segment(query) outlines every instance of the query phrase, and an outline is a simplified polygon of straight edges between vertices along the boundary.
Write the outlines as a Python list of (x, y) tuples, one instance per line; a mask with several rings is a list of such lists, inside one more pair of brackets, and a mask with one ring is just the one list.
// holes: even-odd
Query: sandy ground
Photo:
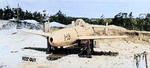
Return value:
[[(46, 49), (47, 45), (46, 38), (41, 36), (36, 35), (23, 32), (21, 31), (24, 29), (19, 29), (11, 28), (13, 29), (8, 29), (0, 30), (0, 68), (137, 68), (136, 61), (134, 58), (135, 57), (134, 54), (143, 53), (144, 51), (147, 52), (147, 55), (148, 59), (147, 60), (149, 68), (150, 64), (148, 60), (150, 60), (150, 45), (148, 44), (142, 45), (144, 44), (136, 43), (131, 42), (133, 41), (123, 40), (117, 40), (119, 39), (109, 41), (101, 40), (98, 41), (97, 45), (98, 45), (96, 49), (95, 47), (95, 51), (97, 51), (109, 53), (109, 51), (112, 52), (118, 52), (118, 55), (114, 56), (111, 56), (107, 54), (99, 55), (92, 55), (92, 58), (82, 58), (78, 57), (78, 54), (71, 54), (56, 60), (51, 61), (46, 59), (47, 56), (51, 54), (46, 54), (45, 51), (42, 51), (30, 49), (24, 49), (24, 47), (29, 47), (42, 48)], [(36, 62), (27, 61), (21, 60), (23, 59), (21, 58), (25, 56), (35, 58), (37, 59)], [(139, 68), (145, 68), (145, 61), (143, 61), (141, 60), (139, 64), (140, 64)]]
[[(30, 34), (20, 31), (22, 30), (11, 29), (9, 30), (0, 30), (0, 52), (0, 66), (3, 68), (13, 68), (11, 67), (18, 68), (16, 67), (21, 68), (92, 68), (128, 68), (136, 68), (136, 62), (134, 58), (134, 54), (141, 53), (145, 51), (149, 54), (148, 55), (150, 54), (150, 46), (148, 45), (146, 45), (136, 44), (129, 41), (128, 42), (124, 41), (110, 41), (106, 43), (107, 42), (100, 41), (99, 44), (99, 48), (95, 48), (95, 51), (99, 51), (110, 52), (108, 51), (114, 52), (118, 52), (120, 53), (116, 56), (112, 56), (106, 55), (95, 56), (93, 55), (91, 59), (89, 58), (79, 58), (77, 54), (73, 54), (69, 55), (57, 60), (52, 61), (48, 61), (45, 57), (49, 55), (44, 53), (46, 52), (27, 49), (22, 49), (25, 47), (31, 47), (42, 48), (46, 48), (46, 38), (45, 38), (41, 36)], [(24, 61), (22, 59), (23, 56), (25, 56), (37, 58), (37, 60), (36, 62)], [(14, 52), (16, 53), (13, 53)]]
[(45, 47), (46, 49), (46, 39), (44, 37), (30, 34), (23, 32), (20, 30), (12, 29), (8, 29), (10, 30), (0, 30), (0, 56), (1, 54), (0, 59), (0, 65), (1, 63), (0, 67), (2, 65), (5, 67), (6, 64), (6, 68), (9, 67), (7, 68), (12, 68), (13, 66), (16, 67), (18, 63), (22, 62), (22, 56), (27, 56), (25, 55), (33, 56), (38, 55), (36, 56), (44, 56), (42, 55), (46, 56), (46, 54), (42, 52), (40, 52), (37, 54), (36, 55), (36, 51), (29, 50), (25, 50), (22, 48), (27, 47), (40, 47), (44, 48)]

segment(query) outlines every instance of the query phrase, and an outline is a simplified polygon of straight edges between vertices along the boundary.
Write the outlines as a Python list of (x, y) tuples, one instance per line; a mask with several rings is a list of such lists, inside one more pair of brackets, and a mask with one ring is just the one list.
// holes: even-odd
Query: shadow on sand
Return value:
[[(80, 46), (79, 48), (76, 44), (75, 46), (68, 47), (61, 49), (62, 48), (58, 49), (56, 49), (52, 52), (54, 53), (46, 57), (48, 61), (49, 60), (56, 60), (65, 56), (72, 54), (79, 54), (80, 52)], [(117, 52), (113, 52), (109, 51), (110, 52), (100, 51), (95, 51), (91, 54), (94, 55), (103, 56), (101, 55), (110, 56), (116, 56), (120, 53)], [(23, 48), (25, 49), (29, 49), (33, 50), (46, 52), (46, 48), (42, 48), (28, 47)], [(86, 56), (86, 51), (84, 52), (82, 57), (84, 57), (85, 54)], [(80, 55), (80, 57), (81, 57), (81, 56)]]

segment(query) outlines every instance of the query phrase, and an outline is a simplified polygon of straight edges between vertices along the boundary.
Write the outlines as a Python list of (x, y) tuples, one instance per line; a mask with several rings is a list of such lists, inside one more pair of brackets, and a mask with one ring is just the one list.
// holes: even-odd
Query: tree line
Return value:
[(17, 8), (9, 8), (7, 5), (6, 8), (2, 9), (0, 9), (0, 19), (5, 20), (11, 19), (13, 18), (21, 20), (30, 19), (35, 20), (41, 23), (42, 24), (47, 21), (51, 21), (50, 22), (54, 21), (64, 24), (71, 24), (71, 21), (74, 21), (79, 18), (83, 19), (84, 21), (90, 23), (88, 24), (93, 24), (104, 25), (108, 22), (109, 24), (125, 27), (126, 29), (135, 30), (150, 31), (150, 15), (149, 13), (145, 14), (146, 13), (139, 14), (139, 17), (134, 18), (132, 13), (131, 11), (128, 15), (128, 13), (123, 13), (121, 12), (115, 15), (114, 18), (105, 18), (104, 15), (100, 16), (100, 18), (94, 18), (78, 17), (74, 17), (66, 16), (66, 14), (63, 14), (60, 10), (54, 15), (48, 16), (47, 14), (43, 14), (39, 12), (36, 11), (34, 12), (33, 13), (27, 10), (25, 11), (21, 10), (23, 9), (19, 7)]
[(6, 8), (2, 9), (0, 9), (0, 19), (4, 20), (8, 20), (14, 18), (19, 20), (32, 19), (33, 19), (39, 22), (43, 22), (46, 16), (45, 14), (41, 14), (41, 13), (36, 11), (33, 13), (31, 13), (31, 12), (27, 10), (25, 11), (23, 11), (23, 9), (19, 7), (17, 8), (9, 8), (7, 5)]
[(63, 24), (70, 24), (72, 20), (73, 21), (74, 21), (79, 18), (83, 19), (84, 21), (90, 24), (105, 25), (107, 24), (105, 23), (108, 23), (112, 25), (122, 26), (123, 27), (130, 30), (135, 30), (146, 31), (150, 31), (150, 15), (148, 12), (147, 14), (143, 13), (139, 14), (139, 17), (134, 18), (132, 12), (128, 13), (130, 14), (126, 13), (123, 13), (121, 12), (115, 15), (114, 18), (104, 18), (103, 14), (100, 18), (92, 18), (88, 19), (90, 18), (80, 17), (71, 17), (67, 16), (60, 11), (59, 11), (54, 15), (49, 17), (49, 21), (55, 21), (59, 22)]
[(112, 24), (124, 27), (130, 30), (135, 30), (146, 31), (150, 31), (150, 15), (148, 12), (147, 14), (143, 13), (139, 14), (139, 17), (133, 18), (132, 12), (128, 14), (129, 13), (123, 13), (121, 12), (116, 15), (115, 16), (112, 20), (113, 21), (109, 24)]

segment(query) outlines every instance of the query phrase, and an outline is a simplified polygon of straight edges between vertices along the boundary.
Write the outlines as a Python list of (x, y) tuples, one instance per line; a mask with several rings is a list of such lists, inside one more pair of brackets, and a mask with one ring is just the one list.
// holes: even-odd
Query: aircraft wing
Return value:
[(148, 31), (139, 31), (138, 31), (129, 30), (125, 32), (128, 32), (133, 33), (134, 32), (146, 34), (150, 34), (150, 32)]
[(50, 34), (51, 33), (46, 33), (42, 31), (36, 30), (22, 30), (25, 32), (35, 34), (45, 36), (49, 36)]
[(77, 38), (81, 40), (86, 39), (105, 39), (118, 38), (126, 38), (128, 36), (81, 36)]

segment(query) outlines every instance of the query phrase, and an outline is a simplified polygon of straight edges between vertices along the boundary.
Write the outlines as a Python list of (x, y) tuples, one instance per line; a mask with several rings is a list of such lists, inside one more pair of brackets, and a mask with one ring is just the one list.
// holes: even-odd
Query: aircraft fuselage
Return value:
[(77, 38), (80, 36), (89, 36), (93, 34), (94, 34), (94, 32), (92, 28), (91, 27), (87, 28), (79, 26), (75, 26), (73, 27), (61, 29), (57, 31), (54, 31), (51, 35), (50, 33), (49, 39), (49, 43), (53, 46), (64, 46), (74, 44), (72, 43), (76, 42)]

